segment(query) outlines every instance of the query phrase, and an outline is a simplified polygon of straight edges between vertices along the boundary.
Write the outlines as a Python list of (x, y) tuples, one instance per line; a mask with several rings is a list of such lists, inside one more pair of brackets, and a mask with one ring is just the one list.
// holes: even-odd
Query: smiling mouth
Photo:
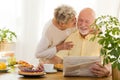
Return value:
[(87, 30), (87, 28), (81, 28), (81, 30)]

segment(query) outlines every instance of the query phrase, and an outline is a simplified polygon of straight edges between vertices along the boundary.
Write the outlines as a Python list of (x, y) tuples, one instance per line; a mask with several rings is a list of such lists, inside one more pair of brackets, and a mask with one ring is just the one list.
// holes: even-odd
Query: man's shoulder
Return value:
[(66, 41), (72, 40), (79, 36), (79, 32), (80, 31), (76, 30), (70, 34), (67, 38)]
[(79, 33), (78, 29), (77, 31), (76, 29), (75, 31), (71, 33), (69, 37), (72, 36), (78, 35)]

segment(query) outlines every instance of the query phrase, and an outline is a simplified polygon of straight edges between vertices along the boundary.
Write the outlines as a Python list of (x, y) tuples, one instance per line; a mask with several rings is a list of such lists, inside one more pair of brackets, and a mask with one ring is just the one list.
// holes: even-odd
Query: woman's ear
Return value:
[(61, 23), (58, 24), (62, 27), (66, 26), (65, 25), (65, 24), (61, 22)]

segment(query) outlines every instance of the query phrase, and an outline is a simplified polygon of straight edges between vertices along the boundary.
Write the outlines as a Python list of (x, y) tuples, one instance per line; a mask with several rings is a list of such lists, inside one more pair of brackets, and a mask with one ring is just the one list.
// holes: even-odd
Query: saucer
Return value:
[(50, 71), (44, 71), (47, 73), (56, 73), (57, 71), (58, 70), (54, 69)]
[(1, 72), (4, 73), (8, 72), (8, 70), (10, 69), (2, 69), (4, 70), (0, 70), (0, 74)]
[(18, 71), (19, 76), (20, 75), (23, 75), (25, 77), (42, 77), (46, 74), (43, 72), (28, 72)]

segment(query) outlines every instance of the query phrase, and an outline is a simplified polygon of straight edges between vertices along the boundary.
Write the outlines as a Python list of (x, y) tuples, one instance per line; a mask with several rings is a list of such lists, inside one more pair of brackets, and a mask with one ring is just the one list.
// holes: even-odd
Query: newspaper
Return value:
[(63, 72), (64, 76), (89, 76), (94, 77), (95, 75), (89, 70), (92, 65), (96, 62), (101, 62), (100, 57), (94, 57), (82, 56), (78, 57), (77, 55), (77, 57), (73, 56), (75, 57), (68, 56), (70, 57), (65, 57), (63, 60), (63, 66), (64, 64)]

